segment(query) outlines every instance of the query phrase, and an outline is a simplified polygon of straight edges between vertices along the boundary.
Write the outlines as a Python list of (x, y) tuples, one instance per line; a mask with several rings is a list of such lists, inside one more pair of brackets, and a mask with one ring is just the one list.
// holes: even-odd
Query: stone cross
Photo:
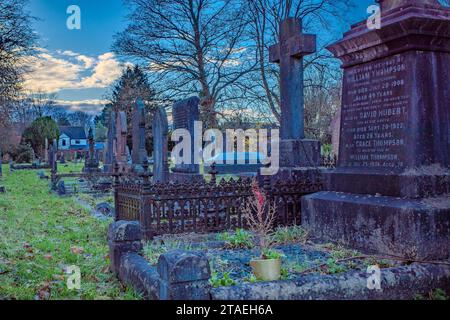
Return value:
[(302, 34), (302, 23), (301, 19), (295, 18), (288, 18), (280, 23), (280, 30), (279, 43), (270, 47), (269, 52), (270, 62), (280, 64), (280, 84), (281, 106), (281, 139), (287, 140), (290, 139), (296, 140), (304, 138), (304, 104), (303, 81), (303, 57), (316, 52), (316, 35)]

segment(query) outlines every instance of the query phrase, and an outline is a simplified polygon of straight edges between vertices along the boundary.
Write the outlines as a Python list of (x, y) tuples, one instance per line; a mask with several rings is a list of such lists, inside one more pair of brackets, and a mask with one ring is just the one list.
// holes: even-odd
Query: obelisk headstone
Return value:
[(116, 129), (116, 114), (115, 112), (111, 110), (109, 116), (108, 131), (106, 147), (106, 151), (104, 159), (104, 172), (113, 172), (113, 165), (115, 161), (115, 155)]
[(132, 117), (132, 143), (133, 143), (131, 156), (134, 170), (141, 172), (143, 169), (142, 165), (148, 160), (147, 152), (146, 147), (145, 112), (145, 105), (141, 99), (137, 99), (133, 110)]
[(46, 163), (47, 165), (49, 158), (48, 160), (49, 144), (48, 138), (45, 138), (45, 143), (44, 158), (44, 163)]
[(128, 133), (126, 112), (120, 110), (116, 115), (116, 146), (115, 150), (116, 162), (119, 166), (119, 172), (129, 172), (129, 167), (128, 158), (129, 158), (127, 150), (127, 133)]
[(154, 162), (153, 167), (153, 181), (163, 183), (167, 182), (169, 178), (168, 151), (168, 122), (166, 113), (165, 108), (159, 107), (156, 111), (154, 115), (152, 126), (153, 140), (153, 149), (154, 147), (153, 158)]
[(342, 40), (329, 47), (330, 51), (343, 62), (344, 71), (338, 168), (329, 175), (329, 192), (319, 193), (302, 198), (302, 223), (316, 239), (343, 243), (359, 250), (423, 260), (448, 259), (450, 252), (449, 232), (450, 228), (450, 119), (450, 9), (430, 0), (402, 1), (382, 1), (381, 30), (369, 30), (364, 22), (354, 25)]
[(171, 170), (173, 171), (172, 178), (179, 181), (189, 181), (198, 180), (203, 178), (199, 171), (199, 164), (195, 164), (195, 153), (201, 150), (196, 150), (196, 146), (194, 140), (195, 122), (199, 121), (199, 107), (200, 99), (197, 97), (193, 97), (177, 102), (173, 105), (173, 109), (172, 113), (174, 130), (181, 129), (185, 129), (189, 131), (191, 138), (191, 156), (190, 154), (191, 163), (186, 163), (178, 164)]
[(279, 43), (270, 47), (269, 54), (270, 62), (280, 64), (280, 97), (281, 117), (280, 130), (281, 128), (280, 155), (280, 166), (289, 168), (296, 167), (314, 167), (320, 165), (320, 141), (305, 139), (304, 124), (304, 72), (303, 59), (305, 56), (316, 52), (316, 35), (302, 34), (302, 23), (301, 19), (295, 18), (287, 18), (280, 23), (280, 28)]

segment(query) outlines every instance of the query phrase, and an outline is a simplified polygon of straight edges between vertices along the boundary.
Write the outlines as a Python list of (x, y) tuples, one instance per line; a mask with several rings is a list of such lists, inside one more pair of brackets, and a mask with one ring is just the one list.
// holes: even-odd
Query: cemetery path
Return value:
[[(122, 287), (108, 269), (109, 261), (106, 234), (109, 220), (99, 221), (72, 198), (61, 198), (49, 192), (48, 181), (39, 179), (35, 171), (19, 171), (12, 173), (4, 170), (4, 183), (8, 193), (0, 194), (0, 297), (7, 299), (133, 299), (139, 298), (133, 291), (124, 292)], [(67, 285), (69, 276), (66, 272), (69, 266), (78, 266), (81, 272), (81, 290), (69, 290)]]

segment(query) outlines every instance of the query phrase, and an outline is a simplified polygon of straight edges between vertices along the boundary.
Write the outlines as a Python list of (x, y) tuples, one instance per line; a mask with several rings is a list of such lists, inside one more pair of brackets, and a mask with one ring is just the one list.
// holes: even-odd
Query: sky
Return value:
[[(111, 50), (114, 34), (124, 29), (127, 25), (126, 18), (127, 12), (122, 0), (29, 0), (28, 10), (30, 14), (38, 19), (34, 24), (34, 28), (39, 36), (39, 53), (37, 57), (30, 58), (29, 62), (36, 70), (27, 77), (26, 88), (32, 92), (40, 91), (57, 94), (58, 104), (72, 110), (82, 110), (93, 114), (99, 112), (105, 102), (105, 95), (108, 91), (108, 87), (118, 78), (127, 62), (121, 61)], [(354, 0), (356, 7), (355, 11), (347, 13), (346, 23), (335, 26), (342, 32), (346, 31), (353, 24), (368, 17), (366, 11), (368, 6), (375, 2), (371, 0)], [(77, 5), (81, 11), (81, 30), (69, 30), (66, 23), (70, 15), (66, 11), (70, 5)]]

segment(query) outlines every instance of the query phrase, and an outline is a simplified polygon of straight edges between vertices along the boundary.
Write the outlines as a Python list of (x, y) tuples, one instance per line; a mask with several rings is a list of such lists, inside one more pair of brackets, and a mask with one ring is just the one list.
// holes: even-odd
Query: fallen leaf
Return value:
[(51, 288), (50, 283), (46, 282), (39, 288), (38, 292), (35, 297), (35, 300), (47, 300), (50, 298), (51, 292)]
[(44, 259), (49, 260), (49, 261), (52, 260), (52, 255), (50, 254), (46, 254), (45, 256), (44, 254)]
[(70, 249), (73, 254), (82, 254), (84, 252), (84, 248), (75, 246), (72, 246), (74, 247), (70, 247), (72, 248)]

